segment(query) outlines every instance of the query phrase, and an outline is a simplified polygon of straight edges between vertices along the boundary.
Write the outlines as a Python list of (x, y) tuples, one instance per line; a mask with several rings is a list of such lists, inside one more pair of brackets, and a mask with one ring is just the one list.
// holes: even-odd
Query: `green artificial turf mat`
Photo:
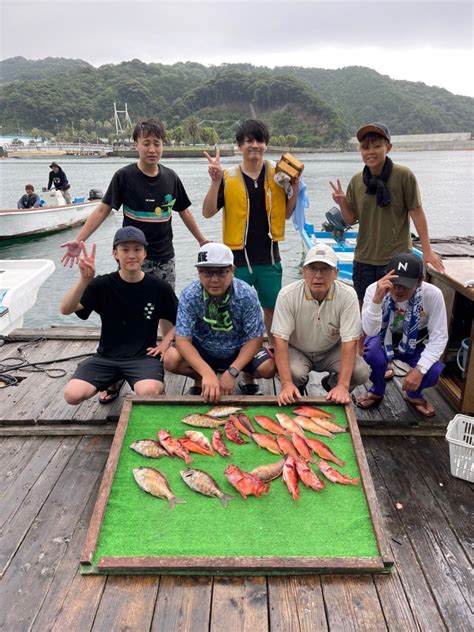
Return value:
[[(166, 428), (174, 437), (183, 437), (185, 430), (200, 430), (211, 440), (213, 429), (191, 427), (180, 422), (187, 414), (210, 410), (206, 405), (159, 404), (155, 405), (133, 405), (93, 561), (96, 565), (100, 557), (223, 556), (322, 557), (371, 557), (380, 556), (362, 483), (356, 486), (335, 484), (325, 479), (326, 487), (322, 492), (315, 492), (299, 482), (300, 500), (293, 501), (281, 477), (271, 482), (269, 493), (260, 497), (249, 496), (245, 501), (222, 474), (228, 463), (234, 463), (247, 472), (259, 465), (278, 461), (280, 457), (260, 448), (253, 441), (246, 445), (236, 445), (225, 439), (227, 447), (232, 453), (231, 457), (191, 455), (194, 461), (188, 466), (204, 470), (214, 477), (222, 491), (235, 497), (225, 509), (218, 500), (194, 492), (182, 481), (179, 471), (187, 467), (182, 459), (172, 458), (150, 459), (135, 453), (129, 446), (133, 441), (155, 437), (159, 428)], [(186, 504), (178, 505), (171, 512), (167, 501), (151, 496), (138, 487), (131, 470), (140, 466), (156, 467), (165, 474), (175, 495), (186, 500)], [(340, 470), (351, 477), (360, 476), (350, 434), (342, 433), (331, 439), (318, 436), (347, 464)], [(253, 415), (267, 415), (275, 419), (275, 412), (291, 412), (292, 407), (260, 406), (252, 405), (245, 412), (253, 420)], [(331, 406), (330, 410), (337, 413), (337, 423), (347, 426), (344, 408)], [(254, 423), (258, 431), (265, 432)], [(311, 468), (320, 473), (314, 464)]]

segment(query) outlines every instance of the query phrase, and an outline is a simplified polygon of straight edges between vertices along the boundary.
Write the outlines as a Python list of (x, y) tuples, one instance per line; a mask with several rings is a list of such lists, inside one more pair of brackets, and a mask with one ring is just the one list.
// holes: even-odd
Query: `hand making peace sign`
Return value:
[(208, 167), (208, 172), (210, 177), (212, 181), (221, 183), (220, 182), (223, 176), (223, 170), (220, 163), (220, 150), (217, 146), (216, 150), (216, 154), (215, 159), (211, 157), (208, 152), (204, 151), (204, 155), (207, 159), (209, 164)]
[(346, 199), (345, 192), (343, 191), (341, 183), (339, 179), (337, 179), (337, 186), (336, 186), (330, 181), (329, 183), (332, 189), (333, 189), (332, 198), (334, 202), (340, 206), (342, 202), (343, 203), (344, 203)]

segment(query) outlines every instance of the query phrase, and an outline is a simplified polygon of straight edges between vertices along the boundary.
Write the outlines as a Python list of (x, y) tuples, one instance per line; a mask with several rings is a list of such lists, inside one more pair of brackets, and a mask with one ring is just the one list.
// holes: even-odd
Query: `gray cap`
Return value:
[(146, 247), (148, 245), (144, 234), (141, 230), (135, 227), (131, 226), (126, 226), (117, 230), (114, 236), (113, 245), (114, 249), (118, 244), (125, 242), (133, 241), (142, 244)]

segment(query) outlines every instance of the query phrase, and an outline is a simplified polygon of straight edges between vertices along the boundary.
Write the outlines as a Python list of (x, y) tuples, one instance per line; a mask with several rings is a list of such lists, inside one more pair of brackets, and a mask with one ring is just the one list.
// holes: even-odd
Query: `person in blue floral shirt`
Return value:
[(221, 395), (232, 393), (239, 374), (243, 371), (243, 378), (238, 384), (242, 393), (250, 395), (262, 394), (253, 378), (271, 378), (275, 373), (275, 363), (267, 349), (262, 346), (264, 329), (262, 311), (255, 291), (246, 283), (234, 277), (233, 253), (226, 245), (218, 243), (208, 243), (200, 248), (196, 265), (199, 277), (184, 289), (179, 300), (176, 327), (176, 346), (169, 349), (164, 356), (165, 368), (171, 372), (192, 377), (195, 383), (189, 390), (189, 394), (202, 396), (205, 401), (218, 401)]

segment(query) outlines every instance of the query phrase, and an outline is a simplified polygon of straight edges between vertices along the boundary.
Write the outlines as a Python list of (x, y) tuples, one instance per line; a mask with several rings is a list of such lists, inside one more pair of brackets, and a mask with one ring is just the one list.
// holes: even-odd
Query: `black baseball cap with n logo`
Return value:
[(421, 258), (411, 253), (400, 253), (393, 257), (388, 264), (387, 271), (389, 271), (393, 269), (398, 276), (398, 278), (393, 281), (394, 284), (403, 285), (410, 288), (414, 287), (423, 274), (423, 264)]

